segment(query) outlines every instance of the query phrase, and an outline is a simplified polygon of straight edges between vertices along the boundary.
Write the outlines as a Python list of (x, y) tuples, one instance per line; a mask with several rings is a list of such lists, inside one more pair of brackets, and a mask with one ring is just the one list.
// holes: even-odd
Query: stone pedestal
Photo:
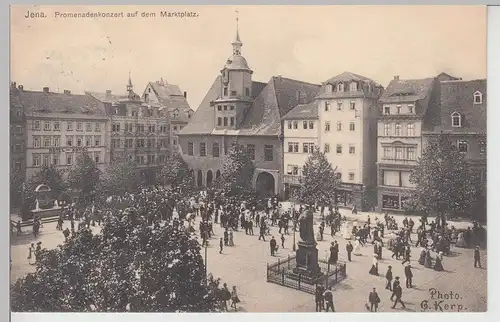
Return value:
[(293, 271), (296, 274), (300, 274), (306, 279), (316, 279), (322, 275), (318, 262), (318, 252), (315, 242), (308, 242), (298, 241), (298, 248), (296, 252), (296, 266)]

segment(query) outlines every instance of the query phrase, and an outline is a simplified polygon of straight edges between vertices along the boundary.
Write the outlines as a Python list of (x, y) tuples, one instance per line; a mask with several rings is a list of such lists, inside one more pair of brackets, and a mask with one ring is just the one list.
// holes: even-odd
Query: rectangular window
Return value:
[(337, 131), (342, 131), (342, 122), (340, 121), (338, 122), (337, 123)]
[(41, 141), (40, 137), (38, 137), (34, 136), (33, 139), (33, 144), (34, 148), (38, 148), (40, 147)]
[(95, 163), (100, 163), (101, 161), (100, 156), (100, 152), (98, 151), (96, 151), (94, 155)]
[(77, 126), (76, 130), (79, 131), (83, 131), (83, 126), (82, 122), (77, 122)]
[(77, 137), (77, 146), (80, 147), (82, 146), (83, 142), (83, 138), (81, 137)]
[(67, 131), (73, 131), (73, 122), (69, 121), (67, 123)]
[(235, 125), (235, 121), (234, 117), (231, 117), (230, 120), (230, 125), (233, 126)]
[(55, 147), (59, 147), (60, 145), (60, 137), (57, 137), (57, 136), (53, 138), (54, 145)]
[(390, 115), (390, 106), (385, 106), (384, 109), (384, 114), (386, 115)]
[(308, 127), (308, 122), (307, 121), (303, 121), (303, 129), (307, 129)]
[(458, 143), (458, 151), (462, 153), (467, 153), (468, 151), (468, 142), (465, 140), (459, 140)]
[(194, 147), (193, 149), (193, 144), (192, 142), (188, 142), (188, 155), (193, 156), (194, 152), (193, 154)]
[(314, 121), (309, 121), (309, 129), (314, 129)]
[(387, 147), (384, 147), (383, 150), (383, 158), (385, 159), (390, 158), (391, 154), (390, 156), (391, 152), (391, 148)]
[(303, 153), (309, 153), (309, 143), (303, 143)]
[(287, 174), (291, 175), (293, 170), (293, 165), (287, 165)]
[(60, 131), (60, 122), (56, 121), (55, 123), (54, 121), (54, 131)]
[(416, 149), (413, 147), (408, 147), (407, 150), (407, 159), (410, 160), (415, 160), (416, 158)]
[(249, 157), (251, 160), (255, 160), (255, 145), (253, 144), (248, 144), (247, 147), (247, 153)]
[(299, 144), (300, 143), (296, 142), (292, 144), (294, 144), (294, 153), (298, 153), (299, 151)]
[(403, 148), (401, 147), (395, 147), (395, 159), (400, 160), (404, 159), (403, 158)]
[(349, 154), (355, 154), (355, 146), (351, 146), (353, 145), (349, 146)]
[(384, 136), (390, 136), (390, 124), (386, 124), (388, 123), (384, 124)]
[(95, 132), (100, 132), (101, 130), (101, 124), (99, 123), (95, 123)]
[(96, 136), (94, 139), (95, 143), (94, 141), (96, 147), (101, 145), (101, 138), (100, 136)]
[(336, 153), (338, 154), (342, 154), (342, 146), (341, 144), (337, 144), (336, 149)]
[(350, 122), (349, 127), (350, 131), (355, 131), (355, 123), (354, 122)]
[(350, 101), (350, 110), (355, 110), (355, 101)]
[(329, 101), (325, 101), (325, 112), (328, 112), (330, 108), (330, 102)]
[(395, 136), (401, 136), (401, 124), (397, 123), (396, 125), (395, 123)]
[(487, 150), (486, 145), (486, 141), (482, 140), (483, 141), (479, 141), (479, 149), (481, 154), (486, 154)]
[(267, 161), (273, 161), (274, 156), (273, 145), (264, 145), (264, 160)]
[(408, 112), (409, 114), (413, 114), (414, 112), (414, 105), (410, 105), (412, 104), (408, 105)]
[(91, 132), (92, 130), (92, 123), (88, 122), (86, 124), (86, 130), (87, 132)]
[(33, 128), (35, 131), (39, 131), (40, 129), (40, 122), (39, 120), (35, 120), (33, 124)]
[(325, 132), (329, 132), (330, 130), (330, 122), (325, 122)]
[(51, 139), (50, 137), (44, 137), (44, 147), (50, 147)]
[(223, 91), (223, 95), (226, 96), (228, 95), (228, 88), (226, 87), (224, 87)]
[(288, 143), (288, 151), (289, 153), (293, 153), (293, 143)]
[(402, 106), (401, 105), (397, 105), (396, 108), (396, 114), (401, 114), (401, 108)]
[(33, 154), (33, 166), (40, 166), (40, 155), (36, 154)]
[(218, 111), (222, 111), (222, 106), (220, 105), (217, 106)]
[(293, 123), (293, 127), (294, 129), (298, 129), (298, 121), (294, 121)]
[(329, 144), (325, 144), (324, 147), (324, 153), (330, 153), (330, 145)]
[(44, 130), (46, 131), (50, 131), (51, 129), (51, 125), (49, 121), (45, 121), (44, 124)]
[(15, 129), (15, 133), (20, 134), (24, 133), (23, 132), (23, 128), (20, 126), (16, 126)]
[(73, 138), (74, 137), (70, 136), (65, 137), (67, 138), (67, 146), (73, 146)]
[(224, 105), (223, 107), (224, 111), (227, 111), (227, 105)]
[(206, 144), (204, 143), (200, 143), (200, 156), (206, 156)]
[(68, 165), (72, 165), (73, 161), (73, 157), (72, 153), (66, 153), (66, 164)]
[(299, 171), (299, 167), (295, 165), (294, 164), (292, 171), (292, 175), (298, 175)]
[(355, 176), (354, 172), (349, 172), (348, 177), (349, 175), (349, 180), (352, 181), (353, 181)]
[(43, 158), (43, 166), (49, 166), (50, 158), (51, 157), (47, 154), (48, 155), (44, 155)]
[(342, 102), (337, 102), (337, 110), (340, 111), (342, 110)]
[(236, 96), (237, 94), (237, 92), (235, 91), (231, 91), (231, 96)]
[(288, 129), (292, 129), (292, 122), (290, 121), (287, 122), (288, 126)]
[(219, 145), (218, 143), (214, 143), (212, 146), (212, 156), (214, 157), (218, 157), (220, 156)]
[(227, 126), (228, 124), (228, 119), (229, 118), (225, 117), (224, 116), (223, 121), (224, 126)]
[(89, 145), (90, 147), (92, 142), (92, 138), (91, 136), (87, 136), (85, 140), (85, 146), (89, 147)]
[(53, 155), (52, 160), (52, 164), (55, 166), (59, 165), (59, 155)]
[(218, 126), (222, 126), (222, 119), (223, 118), (219, 117), (217, 119), (217, 124)]
[(350, 83), (350, 91), (357, 91), (357, 85), (359, 85), (355, 82), (351, 82), (353, 83)]

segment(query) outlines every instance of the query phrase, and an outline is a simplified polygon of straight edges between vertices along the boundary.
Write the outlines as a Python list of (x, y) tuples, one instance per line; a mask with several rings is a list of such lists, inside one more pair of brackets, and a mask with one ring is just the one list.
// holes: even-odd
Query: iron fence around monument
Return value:
[(335, 264), (332, 264), (325, 260), (319, 260), (318, 263), (323, 274), (313, 282), (307, 281), (299, 274), (294, 273), (293, 270), (296, 266), (296, 255), (290, 255), (285, 259), (280, 259), (276, 262), (271, 264), (267, 263), (267, 282), (278, 284), (287, 287), (313, 294), (315, 293), (317, 285), (323, 285), (327, 288), (336, 284), (346, 278), (346, 263), (340, 261)]

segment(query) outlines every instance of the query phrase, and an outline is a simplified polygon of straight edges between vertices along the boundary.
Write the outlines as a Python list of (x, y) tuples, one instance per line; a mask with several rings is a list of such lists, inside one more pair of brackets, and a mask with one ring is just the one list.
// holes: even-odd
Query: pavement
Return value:
[[(439, 272), (425, 268), (417, 263), (420, 249), (414, 248), (412, 254), (413, 288), (409, 289), (403, 287), (403, 300), (407, 306), (404, 310), (398, 305), (396, 309), (391, 309), (390, 291), (385, 290), (385, 273), (388, 265), (392, 265), (394, 276), (399, 276), (404, 287), (404, 271), (400, 261), (390, 259), (391, 253), (384, 248), (382, 258), (379, 262), (379, 277), (368, 274), (372, 262), (373, 246), (369, 244), (361, 248), (361, 256), (353, 256), (352, 261), (347, 263), (347, 278), (334, 286), (334, 304), (337, 312), (364, 312), (369, 292), (375, 287), (381, 299), (379, 311), (392, 312), (451, 311), (464, 311), (483, 312), (487, 310), (487, 269), (473, 268), (473, 249), (452, 248), (452, 255), (444, 257), (443, 264), (445, 271)], [(219, 238), (223, 236), (223, 229), (215, 223), (214, 227), (215, 235), (210, 241), (210, 245), (207, 249), (207, 265), (209, 273), (227, 283), (229, 288), (236, 285), (240, 299), (238, 311), (243, 312), (315, 312), (314, 295), (266, 282), (266, 264), (277, 262), (278, 258), (283, 260), (292, 253), (293, 235), (285, 235), (285, 249), (281, 248), (277, 227), (271, 227), (271, 233), (278, 241), (280, 248), (276, 256), (270, 256), (268, 237), (265, 242), (258, 240), (258, 229), (254, 229), (256, 235), (251, 236), (240, 230), (234, 233), (235, 246), (226, 248), (219, 254)], [(65, 240), (61, 232), (55, 229), (56, 223), (47, 223), (41, 229), (41, 233), (36, 240), (28, 231), (21, 236), (11, 238), (11, 257), (12, 261), (11, 282), (27, 273), (35, 271), (35, 266), (27, 264), (28, 247), (31, 242), (42, 241), (42, 247), (55, 248)], [(327, 257), (330, 244), (333, 240), (337, 240), (340, 248), (339, 260), (346, 261), (345, 240), (339, 235), (332, 237), (325, 234), (324, 241), (318, 241), (319, 256)], [(487, 250), (482, 250), (481, 254), (483, 267), (487, 267)], [(356, 220), (361, 221), (369, 214), (355, 214)], [(350, 217), (350, 211), (341, 210), (342, 214)], [(64, 228), (68, 227), (70, 222), (65, 222)], [(95, 232), (99, 232), (99, 227), (94, 227)], [(370, 214), (372, 221), (376, 214)], [(297, 231), (296, 236), (298, 242), (299, 236)], [(404, 217), (395, 219), (402, 221)]]

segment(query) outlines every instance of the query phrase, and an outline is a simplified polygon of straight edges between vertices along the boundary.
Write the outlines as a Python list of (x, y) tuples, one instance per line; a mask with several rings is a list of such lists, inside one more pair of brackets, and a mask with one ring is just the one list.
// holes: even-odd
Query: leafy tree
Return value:
[(100, 234), (94, 234), (88, 229), (81, 230), (57, 249), (43, 250), (39, 257), (36, 272), (18, 280), (11, 288), (11, 310), (16, 311), (45, 312), (123, 312), (127, 310), (134, 312), (205, 312), (218, 310), (216, 296), (205, 283), (205, 273), (200, 244), (187, 233), (181, 225), (172, 224), (155, 228), (148, 226), (144, 219), (130, 216), (109, 215)]
[(410, 197), (407, 204), (407, 209), (412, 210), (422, 211), (430, 214), (434, 213), (440, 218), (444, 219), (446, 213), (450, 216), (462, 215), (468, 212), (478, 195), (478, 184), (476, 178), (465, 159), (463, 154), (458, 151), (457, 147), (453, 145), (446, 135), (441, 134), (436, 140), (430, 140), (417, 164), (411, 171), (410, 176), (410, 182), (415, 184), (416, 188), (414, 193)]
[(339, 184), (339, 179), (335, 171), (336, 171), (328, 161), (324, 153), (319, 151), (319, 149), (315, 149), (313, 153), (308, 157), (302, 169), (302, 175), (300, 179), (300, 187), (296, 198), (302, 203), (311, 204), (317, 203), (323, 205), (328, 204), (335, 200), (335, 196), (336, 190)]
[(246, 193), (252, 190), (252, 181), (255, 170), (255, 166), (253, 162), (250, 158), (244, 146), (237, 144), (230, 148), (224, 158), (221, 176), (216, 181), (216, 186), (231, 195)]
[(182, 184), (187, 186), (195, 184), (192, 176), (190, 173), (188, 165), (179, 153), (174, 153), (173, 156), (168, 159), (165, 166), (162, 168), (161, 172), (160, 177), (164, 184), (176, 187)]
[(81, 199), (85, 199), (93, 195), (98, 186), (100, 178), (100, 170), (98, 169), (96, 164), (87, 151), (85, 151), (79, 155), (74, 166), (70, 169), (68, 177), (68, 183), (71, 188), (79, 192)]
[(137, 165), (134, 161), (128, 160), (123, 160), (111, 164), (103, 176), (101, 183), (100, 190), (103, 196), (116, 195), (122, 195), (125, 193), (131, 193), (136, 192), (140, 184), (137, 172)]
[(66, 190), (66, 183), (63, 178), (63, 171), (58, 169), (53, 165), (48, 166), (44, 166), (36, 173), (35, 173), (31, 179), (32, 182), (37, 185), (42, 184), (48, 185), (51, 189), (53, 199), (54, 198), (58, 198), (62, 192)]

